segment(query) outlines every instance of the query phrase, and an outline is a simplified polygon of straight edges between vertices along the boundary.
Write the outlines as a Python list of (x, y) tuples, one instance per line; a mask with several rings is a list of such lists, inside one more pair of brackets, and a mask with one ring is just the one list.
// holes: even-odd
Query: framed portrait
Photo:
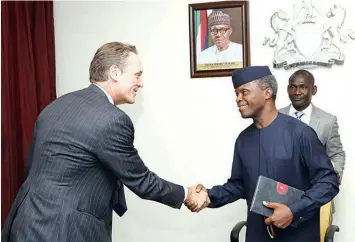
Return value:
[(206, 77), (231, 76), (233, 69), (245, 67), (250, 65), (249, 35), (248, 12), (248, 1), (223, 1), (221, 2), (211, 2), (205, 3), (189, 4), (189, 28), (190, 50), (190, 70), (192, 78)]

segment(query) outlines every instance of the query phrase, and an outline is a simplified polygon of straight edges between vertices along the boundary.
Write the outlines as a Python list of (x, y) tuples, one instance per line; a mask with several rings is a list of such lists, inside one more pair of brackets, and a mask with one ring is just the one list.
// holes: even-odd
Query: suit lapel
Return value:
[(320, 117), (318, 111), (317, 113), (317, 108), (313, 105), (311, 116), (310, 122), (309, 126), (313, 128), (316, 132), (318, 135), (319, 131), (317, 130), (320, 122)]
[(288, 106), (280, 110), (282, 114), (283, 113), (289, 115), (291, 105)]

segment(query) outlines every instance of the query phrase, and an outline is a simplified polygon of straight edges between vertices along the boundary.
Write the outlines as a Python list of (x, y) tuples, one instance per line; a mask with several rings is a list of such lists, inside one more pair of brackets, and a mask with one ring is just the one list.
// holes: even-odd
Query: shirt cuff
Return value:
[(184, 203), (186, 201), (188, 193), (188, 190), (185, 186), (184, 188), (185, 195), (184, 198)]

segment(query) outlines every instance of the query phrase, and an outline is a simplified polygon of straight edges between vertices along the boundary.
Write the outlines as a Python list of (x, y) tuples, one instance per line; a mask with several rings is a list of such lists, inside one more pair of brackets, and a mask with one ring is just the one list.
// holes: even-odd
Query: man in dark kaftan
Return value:
[[(249, 210), (258, 178), (262, 175), (299, 189), (305, 191), (304, 197), (289, 206), (283, 204), (266, 202), (265, 206), (275, 209), (273, 215), (267, 218), (252, 212), (248, 211), (246, 239), (247, 242), (264, 242), (271, 241), (294, 242), (320, 242), (319, 213), (320, 207), (333, 199), (339, 191), (337, 176), (325, 151), (314, 130), (307, 125), (292, 117), (277, 112), (275, 105), (277, 89), (277, 82), (267, 66), (254, 66), (235, 70), (232, 77), (237, 99), (239, 110), (243, 118), (252, 118), (254, 122), (240, 134), (236, 141), (231, 176), (225, 184), (207, 189), (211, 203), (207, 207), (217, 208), (240, 199), (246, 199)], [(195, 211), (201, 210), (188, 201), (186, 203), (190, 210)], [(272, 239), (267, 230), (267, 226), (272, 227), (276, 238)], [(202, 189), (206, 189), (201, 184), (196, 189), (197, 193)]]

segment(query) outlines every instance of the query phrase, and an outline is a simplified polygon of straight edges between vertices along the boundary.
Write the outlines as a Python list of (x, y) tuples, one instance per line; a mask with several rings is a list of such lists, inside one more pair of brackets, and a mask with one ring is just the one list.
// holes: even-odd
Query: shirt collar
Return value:
[(114, 104), (113, 99), (106, 90), (99, 85), (98, 85), (95, 83), (92, 84), (95, 85), (98, 87), (104, 92), (108, 99), (111, 104)]
[(222, 51), (219, 51), (216, 45), (214, 45), (215, 52), (216, 54), (219, 53), (227, 51), (229, 48), (230, 50), (231, 44), (230, 40), (229, 43), (229, 44), (227, 49)]
[[(309, 117), (311, 116), (312, 111), (312, 107), (313, 105), (311, 104), (305, 109), (301, 111), (305, 114), (303, 115), (305, 115)], [(292, 104), (291, 103), (290, 108), (289, 114), (294, 116), (296, 112), (300, 112), (298, 111), (294, 108)]]

